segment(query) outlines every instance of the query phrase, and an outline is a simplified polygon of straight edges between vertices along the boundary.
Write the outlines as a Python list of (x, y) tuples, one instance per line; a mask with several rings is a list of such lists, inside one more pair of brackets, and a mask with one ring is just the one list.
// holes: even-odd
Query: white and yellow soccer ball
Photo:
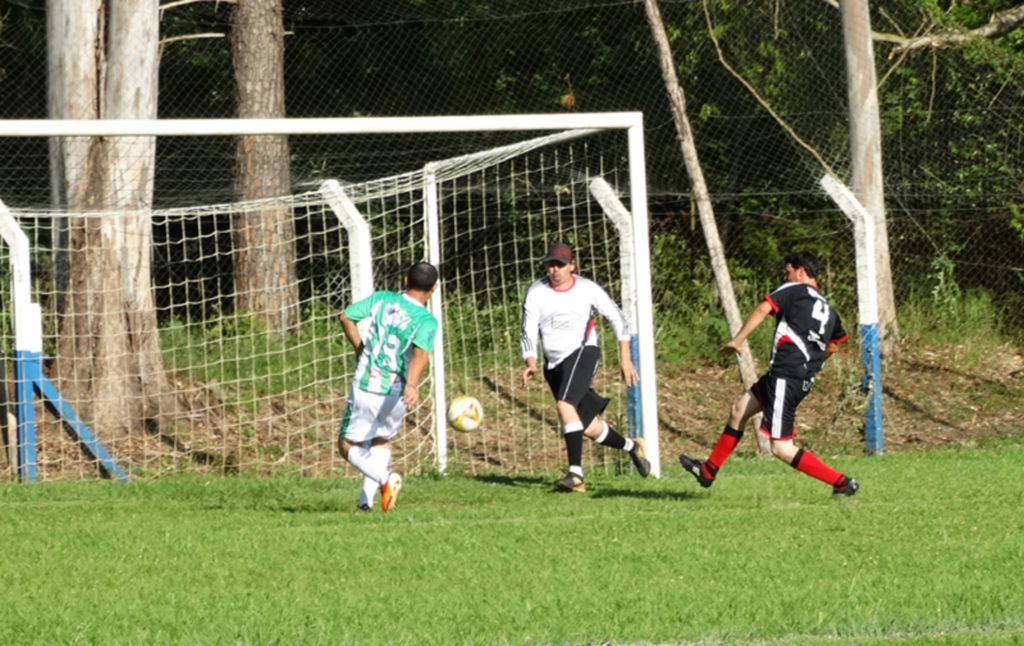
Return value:
[(452, 427), (461, 432), (470, 432), (476, 430), (479, 426), (483, 419), (484, 413), (482, 405), (476, 398), (469, 396), (459, 396), (452, 401), (447, 412), (447, 418)]

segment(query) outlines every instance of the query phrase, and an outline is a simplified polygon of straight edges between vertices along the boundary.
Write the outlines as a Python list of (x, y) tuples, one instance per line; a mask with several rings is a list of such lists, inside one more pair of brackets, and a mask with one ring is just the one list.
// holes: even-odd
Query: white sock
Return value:
[[(380, 485), (370, 477), (364, 476), (363, 481), (362, 490), (359, 501), (360, 505), (366, 505), (372, 507), (377, 493), (380, 489)], [(370, 446), (369, 451), (372, 458), (377, 464), (383, 466), (384, 470), (389, 470), (389, 465), (392, 452), (390, 449), (382, 446)]]
[(379, 485), (383, 485), (387, 480), (389, 473), (387, 467), (382, 465), (369, 450), (360, 446), (353, 446), (349, 451), (347, 457), (348, 461), (359, 471), (365, 476)]
[(391, 449), (383, 446), (371, 446), (369, 450), (374, 459), (379, 465), (390, 473), (390, 462), (392, 453)]
[(584, 474), (583, 475), (583, 470), (581, 466), (569, 466), (569, 473), (577, 475), (582, 478)]
[(363, 479), (361, 492), (358, 503), (361, 506), (373, 507), (376, 494), (380, 487), (375, 481), (365, 475)]
[(632, 452), (634, 447), (635, 443), (632, 439), (627, 437), (625, 440), (625, 444), (623, 448), (624, 452)]
[(563, 435), (575, 432), (580, 432), (584, 431), (583, 423), (578, 421), (576, 422), (572, 422), (563, 426), (562, 429)]

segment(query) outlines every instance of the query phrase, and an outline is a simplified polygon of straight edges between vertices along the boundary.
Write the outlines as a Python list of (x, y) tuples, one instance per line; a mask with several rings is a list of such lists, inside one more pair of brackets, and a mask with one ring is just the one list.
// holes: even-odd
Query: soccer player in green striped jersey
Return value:
[[(368, 511), (372, 508), (377, 489), (381, 489), (381, 509), (386, 512), (394, 508), (402, 485), (402, 475), (390, 471), (391, 448), (390, 440), (397, 435), (406, 411), (419, 401), (418, 385), (429, 359), (438, 326), (437, 320), (425, 307), (438, 283), (438, 270), (430, 263), (418, 262), (407, 271), (404, 292), (379, 291), (347, 307), (339, 316), (347, 337), (355, 349), (358, 360), (339, 433), (339, 451), (344, 458), (364, 475), (363, 488), (358, 504), (359, 510)], [(357, 324), (366, 318), (371, 321), (365, 340), (360, 334)]]

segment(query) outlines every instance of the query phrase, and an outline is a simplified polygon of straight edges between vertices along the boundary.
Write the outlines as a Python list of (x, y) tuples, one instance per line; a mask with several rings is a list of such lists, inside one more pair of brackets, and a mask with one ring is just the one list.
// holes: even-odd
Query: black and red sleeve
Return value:
[(829, 343), (839, 343), (847, 340), (850, 337), (843, 327), (839, 314), (835, 313), (836, 319), (835, 323)]

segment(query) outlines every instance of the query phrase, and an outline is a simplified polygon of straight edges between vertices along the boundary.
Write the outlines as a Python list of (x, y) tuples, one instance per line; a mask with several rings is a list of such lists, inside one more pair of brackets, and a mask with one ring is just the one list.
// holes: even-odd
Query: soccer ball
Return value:
[(483, 410), (482, 406), (478, 400), (469, 396), (459, 396), (454, 399), (448, 409), (447, 414), (447, 418), (452, 427), (461, 432), (470, 432), (478, 428), (483, 418)]

